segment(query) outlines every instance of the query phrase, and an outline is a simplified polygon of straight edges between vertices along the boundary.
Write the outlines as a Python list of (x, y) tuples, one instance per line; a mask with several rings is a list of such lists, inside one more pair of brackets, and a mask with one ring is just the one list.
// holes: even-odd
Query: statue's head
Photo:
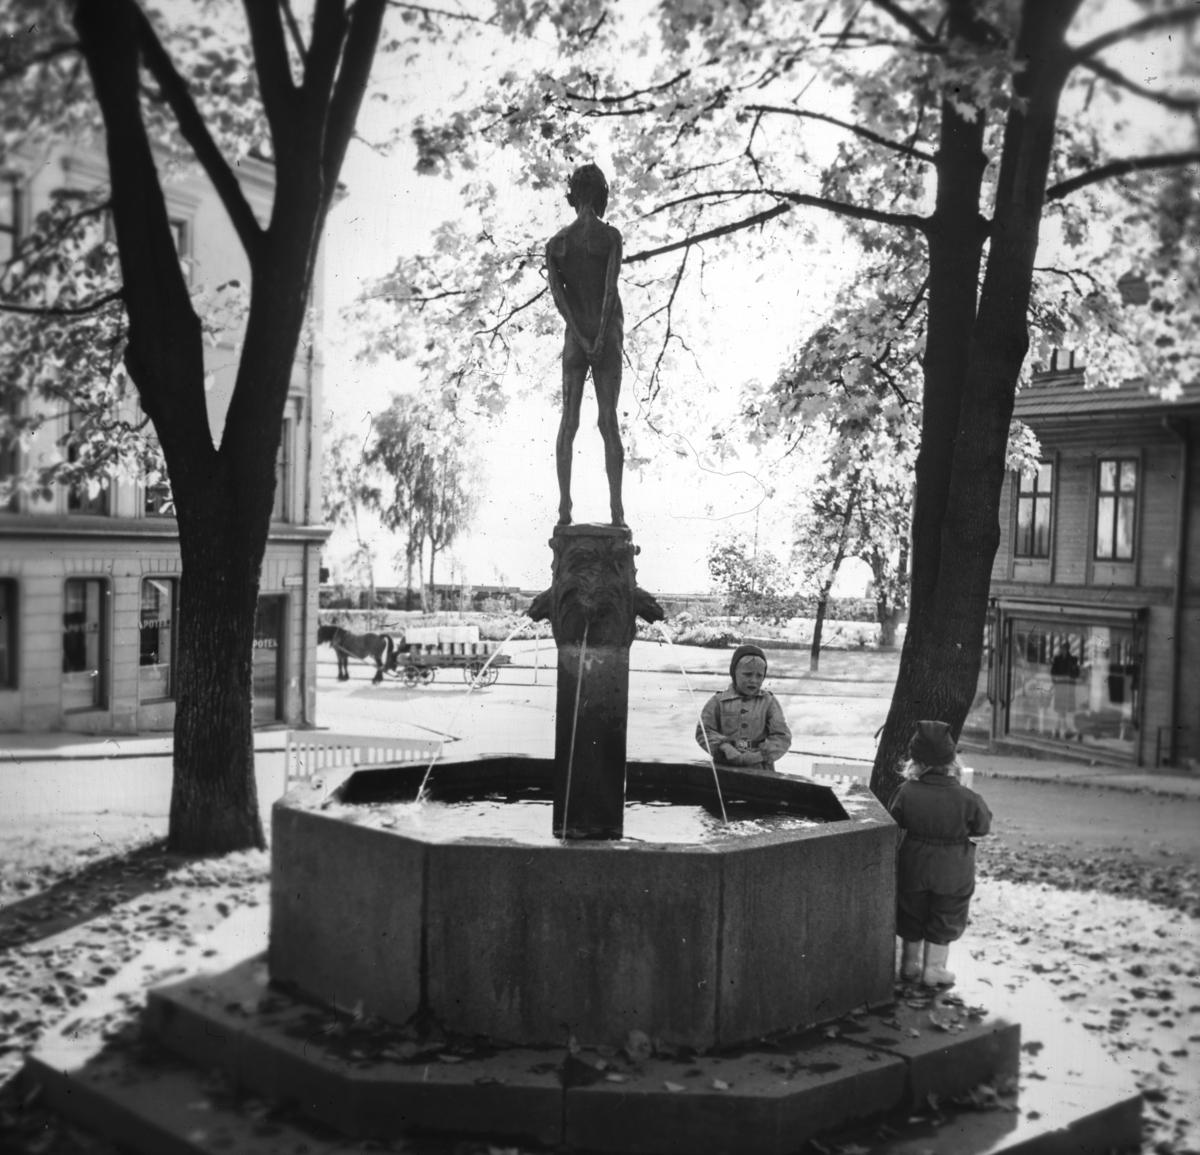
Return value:
[(607, 206), (609, 191), (608, 183), (601, 169), (596, 164), (587, 164), (576, 169), (569, 178), (567, 199), (570, 206), (577, 209), (585, 205), (590, 205), (598, 217), (604, 218)]

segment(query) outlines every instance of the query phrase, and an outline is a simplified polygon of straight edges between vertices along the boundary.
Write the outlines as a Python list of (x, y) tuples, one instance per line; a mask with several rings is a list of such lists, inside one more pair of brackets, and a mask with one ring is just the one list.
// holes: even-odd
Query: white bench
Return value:
[(865, 785), (869, 784), (873, 764), (865, 762), (851, 763), (813, 762), (812, 764), (811, 776), (814, 780), (833, 782), (844, 784), (859, 782)]
[[(837, 763), (815, 762), (812, 764), (811, 777), (815, 780), (823, 780), (846, 784), (857, 781), (869, 786), (872, 769), (872, 763)], [(974, 768), (963, 767), (961, 773), (961, 783), (969, 789), (973, 789)]]
[(367, 736), (318, 731), (288, 731), (284, 763), (286, 790), (325, 771), (368, 765), (388, 765), (400, 762), (427, 762), (438, 754), (441, 743), (436, 739), (391, 738), (377, 735)]

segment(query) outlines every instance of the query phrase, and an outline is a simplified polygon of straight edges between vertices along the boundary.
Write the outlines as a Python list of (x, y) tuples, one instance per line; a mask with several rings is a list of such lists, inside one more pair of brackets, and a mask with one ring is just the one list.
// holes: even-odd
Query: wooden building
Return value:
[(1200, 476), (1194, 462), (1200, 435), (1200, 385), (1189, 385), (1170, 397), (1159, 396), (1136, 383), (1086, 388), (1081, 369), (1041, 372), (1017, 397), (1014, 415), (1033, 429), (1041, 444), (1041, 463), (1036, 474), (1008, 476), (1001, 503), (1001, 543), (994, 562), (985, 655), (978, 692), (964, 734), (1000, 747), (1019, 746), (1137, 765), (1196, 766), (1200, 761)]
[[(82, 486), (18, 493), (0, 508), (0, 731), (134, 732), (172, 729), (175, 711), (175, 622), (182, 574), (177, 530), (168, 486), (146, 479), (110, 481), (98, 490)], [(319, 548), (328, 535), (320, 523), (321, 365), (309, 342), (310, 353), (295, 364), (286, 410), (283, 442), (277, 460), (277, 488), (273, 522), (263, 564), (254, 656), (254, 715), (256, 725), (312, 723), (315, 712)], [(216, 193), (200, 173), (184, 171), (167, 182), (165, 194), (181, 259), (196, 287), (249, 278), (248, 262)], [(95, 188), (108, 182), (104, 156), (93, 148), (59, 145), (0, 175), (0, 244), (9, 252), (56, 188)], [(52, 412), (31, 445), (0, 445), (0, 480), (60, 458), (70, 411)], [(215, 440), (221, 437), (237, 365), (237, 332), (206, 349), (209, 423)], [(264, 221), (269, 215), (274, 189), (273, 166), (243, 157), (236, 171), (250, 204)], [(319, 263), (312, 292), (316, 315), (320, 317), (322, 276)]]

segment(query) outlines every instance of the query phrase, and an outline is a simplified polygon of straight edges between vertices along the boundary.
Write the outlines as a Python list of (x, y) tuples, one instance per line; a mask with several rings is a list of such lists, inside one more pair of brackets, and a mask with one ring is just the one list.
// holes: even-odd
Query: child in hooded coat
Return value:
[(734, 650), (730, 666), (731, 686), (713, 697), (704, 705), (696, 731), (696, 741), (718, 764), (768, 769), (790, 749), (792, 736), (781, 709), (773, 694), (761, 688), (767, 669), (766, 655), (755, 645), (743, 645)]
[(981, 796), (961, 784), (961, 769), (949, 725), (939, 721), (920, 721), (910, 744), (910, 763), (905, 772), (906, 781), (893, 793), (888, 809), (904, 832), (899, 852), (897, 887), (897, 932), (902, 941), (901, 979), (932, 985), (952, 985), (955, 976), (946, 969), (950, 943), (963, 936), (975, 883), (975, 846), (972, 838), (989, 833), (992, 814)]

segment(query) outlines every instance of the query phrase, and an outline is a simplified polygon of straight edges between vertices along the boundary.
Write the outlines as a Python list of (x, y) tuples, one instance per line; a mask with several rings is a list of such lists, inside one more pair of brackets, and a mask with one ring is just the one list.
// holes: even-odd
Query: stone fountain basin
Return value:
[[(329, 1005), (396, 1023), (433, 1018), (444, 1030), (525, 1045), (561, 1045), (573, 1036), (581, 1043), (621, 1045), (635, 1028), (671, 1044), (704, 1049), (738, 1045), (777, 1031), (831, 1020), (857, 1007), (888, 1003), (893, 989), (896, 825), (864, 786), (835, 790), (790, 776), (745, 770), (720, 770), (723, 794), (823, 819), (823, 825), (688, 844), (585, 842), (533, 846), (497, 838), (432, 842), (405, 830), (369, 828), (345, 818), (346, 803), (415, 795), (423, 765), (348, 772), (340, 782), (299, 787), (274, 804), (270, 978)], [(433, 778), (455, 793), (552, 783), (553, 761), (508, 756), (438, 764)], [(714, 793), (710, 765), (638, 762), (627, 764), (627, 793)]]

